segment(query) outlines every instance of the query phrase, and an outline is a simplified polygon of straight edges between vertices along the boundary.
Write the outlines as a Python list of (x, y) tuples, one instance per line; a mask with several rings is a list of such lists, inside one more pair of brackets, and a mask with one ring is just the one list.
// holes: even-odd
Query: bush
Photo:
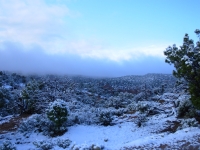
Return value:
[(179, 104), (177, 108), (177, 117), (183, 117), (190, 118), (195, 117), (196, 113), (196, 111), (194, 107), (189, 99), (186, 98), (181, 100), (180, 99)]
[(147, 117), (146, 114), (138, 114), (138, 115), (135, 122), (136, 123), (138, 127), (144, 126), (145, 122), (147, 121)]
[(80, 146), (79, 145), (75, 145), (75, 143), (71, 148), (71, 150), (103, 150), (104, 148), (104, 146), (100, 146), (95, 144), (89, 145), (84, 144)]
[(26, 134), (30, 134), (32, 132), (40, 132), (44, 134), (45, 135), (51, 135), (51, 128), (53, 128), (53, 125), (49, 120), (46, 115), (34, 114), (36, 115), (33, 115), (28, 118), (21, 123), (18, 129), (18, 131), (24, 133), (26, 136)]
[(54, 132), (56, 133), (54, 134), (61, 134), (65, 132), (67, 128), (63, 127), (63, 125), (67, 120), (68, 114), (67, 107), (67, 103), (65, 101), (58, 99), (57, 100), (51, 103), (50, 103), (49, 107), (46, 111), (48, 119), (52, 121), (55, 126)]
[(139, 102), (137, 106), (137, 110), (141, 112), (142, 113), (143, 113), (147, 112), (150, 108), (150, 106), (145, 102)]
[(100, 124), (106, 126), (111, 125), (113, 119), (112, 115), (110, 111), (102, 111), (101, 113), (100, 111), (99, 120)]
[(178, 128), (178, 130), (179, 130), (190, 127), (197, 127), (198, 125), (198, 120), (197, 122), (195, 118), (187, 118), (189, 119), (185, 119), (181, 120), (180, 125)]
[(42, 150), (49, 150), (53, 148), (54, 144), (50, 141), (47, 141), (43, 140), (41, 141), (34, 141), (33, 143), (36, 147), (41, 149)]
[(9, 141), (4, 141), (2, 146), (0, 146), (0, 150), (16, 150), (16, 147)]
[(57, 139), (57, 145), (62, 148), (65, 149), (70, 146), (70, 145), (72, 141), (68, 139)]

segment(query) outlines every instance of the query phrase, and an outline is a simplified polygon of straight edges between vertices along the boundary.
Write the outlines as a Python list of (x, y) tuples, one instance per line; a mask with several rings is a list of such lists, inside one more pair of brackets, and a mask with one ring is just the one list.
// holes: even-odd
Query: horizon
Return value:
[(119, 78), (123, 77), (136, 76), (141, 76), (141, 77), (149, 75), (170, 75), (174, 77), (175, 79), (176, 77), (171, 73), (172, 74), (168, 73), (170, 74), (166, 73), (148, 73), (140, 75), (134, 74), (127, 75), (121, 76), (109, 77), (111, 76), (92, 76), (88, 75), (74, 74), (50, 74), (46, 73), (44, 74), (32, 73), (16, 72), (10, 71), (0, 70), (0, 72), (2, 72), (6, 74), (17, 74), (23, 76), (40, 76), (38, 77), (43, 76), (54, 76), (63, 77), (61, 76), (66, 77), (64, 76), (72, 77), (76, 77), (91, 78), (97, 79), (104, 78)]
[(200, 22), (197, 18), (199, 1), (195, 0), (193, 2), (177, 0), (175, 2), (171, 0), (165, 1), (152, 0), (149, 4), (145, 0), (137, 1), (125, 1), (115, 0), (107, 1), (69, 0), (65, 1), (55, 0), (37, 0), (33, 1), (25, 0), (8, 0), (0, 2), (0, 70), (15, 72), (20, 72), (24, 74), (55, 74), (64, 75), (64, 74), (101, 77), (118, 77), (132, 75), (144, 75), (149, 73), (164, 74), (172, 74), (173, 67), (165, 62), (164, 50), (169, 46), (175, 44), (178, 46), (182, 45), (183, 38), (186, 32), (195, 43), (198, 39), (193, 31), (199, 27)]

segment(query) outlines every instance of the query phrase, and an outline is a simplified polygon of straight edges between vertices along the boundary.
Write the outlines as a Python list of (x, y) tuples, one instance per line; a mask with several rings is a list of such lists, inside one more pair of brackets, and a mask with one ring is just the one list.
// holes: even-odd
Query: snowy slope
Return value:
[(64, 149), (56, 145), (57, 139), (70, 139), (72, 142), (67, 149), (74, 149), (79, 147), (81, 149), (87, 148), (94, 144), (98, 146), (103, 146), (105, 150), (109, 150), (130, 149), (139, 147), (153, 148), (151, 147), (157, 148), (162, 145), (172, 145), (173, 147), (178, 149), (179, 147), (187, 142), (190, 142), (190, 145), (200, 144), (200, 131), (199, 127), (190, 127), (179, 130), (175, 133), (165, 132), (160, 132), (167, 126), (167, 122), (172, 121), (178, 120), (174, 116), (168, 117), (164, 114), (154, 116), (149, 119), (144, 126), (138, 128), (134, 122), (130, 119), (132, 115), (128, 115), (123, 117), (123, 119), (118, 119), (116, 125), (112, 126), (107, 126), (107, 127), (95, 125), (76, 125), (68, 128), (68, 132), (66, 132), (63, 136), (51, 138), (47, 136), (43, 136), (42, 134), (38, 133), (33, 133), (29, 135), (24, 136), (23, 134), (17, 132), (5, 134), (0, 137), (2, 143), (6, 139), (12, 141), (13, 144), (15, 144), (18, 150), (27, 149), (37, 149), (33, 144), (34, 141), (40, 141), (42, 140), (48, 142), (54, 143), (54, 149), (60, 150)]

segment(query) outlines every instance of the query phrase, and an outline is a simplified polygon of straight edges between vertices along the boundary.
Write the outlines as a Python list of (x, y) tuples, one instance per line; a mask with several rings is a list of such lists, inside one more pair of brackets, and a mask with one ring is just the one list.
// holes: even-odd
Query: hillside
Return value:
[[(98, 150), (102, 149), (109, 150), (117, 150), (122, 149), (126, 150), (133, 149), (200, 149), (200, 136), (199, 111), (194, 108), (189, 100), (190, 96), (187, 92), (186, 85), (176, 85), (176, 80), (172, 75), (162, 74), (149, 74), (142, 76), (127, 76), (115, 78), (96, 78), (77, 76), (56, 76), (52, 75), (38, 76), (37, 75), (27, 76), (20, 75), (7, 72), (1, 72), (0, 77), (1, 81), (0, 134), (0, 144), (2, 149), (7, 146), (14, 147), (18, 150), (25, 149), (29, 150), (50, 149), (60, 150), (65, 149), (80, 150), (78, 149)], [(62, 125), (61, 133), (56, 132), (54, 122), (48, 119), (47, 108), (58, 99), (62, 99), (66, 106), (68, 113), (67, 120)]]

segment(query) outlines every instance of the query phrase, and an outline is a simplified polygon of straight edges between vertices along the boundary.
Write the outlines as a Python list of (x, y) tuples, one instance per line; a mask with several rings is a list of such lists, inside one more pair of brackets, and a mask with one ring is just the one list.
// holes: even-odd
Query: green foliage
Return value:
[(111, 112), (107, 111), (103, 111), (100, 113), (99, 120), (99, 121), (102, 125), (107, 126), (111, 125), (113, 119), (112, 116)]
[(67, 121), (68, 113), (66, 102), (62, 100), (58, 99), (57, 100), (51, 103), (50, 104), (48, 109), (47, 110), (47, 116), (49, 119), (50, 120), (55, 124), (55, 132), (59, 133), (60, 132), (64, 132), (66, 128), (62, 127), (65, 122)]
[(188, 99), (182, 99), (184, 100), (180, 101), (180, 103), (177, 109), (177, 117), (180, 117), (191, 118), (195, 117), (196, 113), (196, 112), (190, 100)]
[(22, 102), (21, 103), (23, 109), (23, 113), (28, 113), (32, 114), (33, 113), (38, 112), (37, 105), (39, 105), (38, 103), (40, 99), (40, 93), (39, 84), (35, 81), (33, 81), (28, 83), (24, 90), (22, 90), (21, 95)]
[[(196, 44), (196, 47), (192, 39), (189, 39), (188, 33), (187, 35), (186, 33), (183, 39), (183, 45), (178, 48), (175, 44), (171, 47), (170, 45), (164, 52), (165, 56), (166, 54), (166, 58), (165, 62), (171, 64), (173, 64), (175, 68), (175, 70), (173, 70), (173, 75), (178, 78), (181, 79), (183, 78), (184, 79), (188, 82), (189, 87), (189, 91), (191, 95), (191, 99), (192, 103), (196, 108), (200, 109), (200, 42), (199, 40)], [(196, 29), (195, 32), (200, 38), (200, 30)]]
[(3, 108), (8, 101), (9, 101), (10, 97), (10, 95), (9, 90), (8, 90), (4, 88), (0, 88), (0, 108)]

